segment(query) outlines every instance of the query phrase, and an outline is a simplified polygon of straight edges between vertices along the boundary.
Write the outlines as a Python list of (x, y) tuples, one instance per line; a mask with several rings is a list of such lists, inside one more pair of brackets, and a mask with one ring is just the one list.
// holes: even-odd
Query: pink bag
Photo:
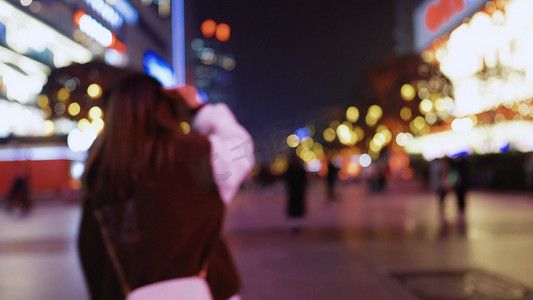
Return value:
[(178, 299), (183, 300), (212, 300), (210, 290), (205, 279), (199, 276), (190, 276), (192, 277), (187, 277), (168, 280), (158, 282), (137, 288), (130, 292), (127, 297), (127, 300), (174, 300)]

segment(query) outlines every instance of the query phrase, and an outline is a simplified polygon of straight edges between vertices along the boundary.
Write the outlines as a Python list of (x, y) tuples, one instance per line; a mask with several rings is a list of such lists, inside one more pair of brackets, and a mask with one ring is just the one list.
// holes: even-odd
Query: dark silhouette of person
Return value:
[(333, 163), (330, 159), (328, 162), (327, 169), (328, 167), (328, 172), (326, 176), (327, 187), (327, 191), (328, 201), (332, 201), (336, 200), (335, 189), (336, 182), (338, 177), (338, 169)]
[(456, 174), (454, 174), (455, 178), (454, 180), (453, 187), (455, 194), (457, 198), (457, 204), (461, 219), (464, 215), (466, 206), (466, 196), (469, 186), (469, 177), (468, 162), (464, 156), (459, 156), (452, 161), (451, 171)]
[(439, 209), (442, 216), (444, 212), (444, 200), (449, 189), (448, 182), (448, 175), (450, 166), (447, 158), (437, 158), (430, 162), (429, 171), (429, 180), (431, 187), (436, 193), (438, 197)]
[(16, 175), (14, 179), (9, 192), (6, 198), (7, 202), (7, 211), (13, 211), (16, 207), (20, 208), (23, 214), (28, 214), (32, 206), (32, 202), (31, 198), (29, 182), (30, 180), (30, 172), (29, 167), (25, 166), (23, 170), (19, 170)]
[(290, 222), (291, 229), (295, 232), (299, 232), (301, 229), (301, 220), (304, 216), (306, 212), (306, 197), (307, 173), (303, 166), (303, 161), (294, 154), (293, 154), (290, 159), (288, 168), (284, 175), (284, 178), (286, 182), (287, 194), (287, 201), (286, 212)]

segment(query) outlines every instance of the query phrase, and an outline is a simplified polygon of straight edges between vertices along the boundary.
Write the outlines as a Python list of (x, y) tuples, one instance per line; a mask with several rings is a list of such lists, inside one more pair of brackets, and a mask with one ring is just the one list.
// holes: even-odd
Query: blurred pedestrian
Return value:
[(30, 188), (30, 174), (31, 172), (28, 166), (24, 166), (21, 168), (16, 170), (14, 179), (9, 192), (6, 197), (7, 207), (7, 211), (11, 212), (12, 211), (18, 207), (24, 215), (29, 213), (32, 206), (32, 202)]
[(449, 169), (450, 167), (447, 158), (436, 158), (430, 162), (429, 170), (430, 184), (432, 190), (436, 193), (438, 197), (439, 209), (441, 216), (444, 214), (444, 200), (449, 189), (448, 178)]
[[(193, 276), (205, 277), (214, 300), (233, 298), (240, 290), (240, 279), (232, 258), (221, 233), (225, 204), (230, 202), (253, 165), (253, 151), (250, 135), (236, 120), (225, 104), (200, 105), (196, 89), (190, 86), (164, 91), (156, 80), (146, 75), (136, 74), (121, 81), (109, 94), (105, 114), (105, 127), (89, 152), (85, 173), (82, 180), (84, 201), (78, 243), (80, 258), (91, 299), (125, 299), (124, 285), (132, 289), (165, 280)], [(183, 116), (190, 116), (193, 133), (185, 135), (178, 125)], [(117, 258), (109, 257), (108, 245), (114, 248)], [(117, 269), (122, 270), (125, 280), (119, 281)], [(109, 239), (105, 239), (100, 230), (108, 231)]]
[(287, 199), (286, 211), (292, 231), (296, 233), (301, 230), (301, 221), (306, 212), (306, 197), (307, 177), (307, 173), (303, 165), (303, 161), (294, 154), (293, 154), (290, 159), (288, 167), (284, 175), (285, 183), (286, 181)]
[(327, 196), (329, 201), (333, 201), (336, 200), (335, 186), (337, 181), (339, 169), (335, 166), (331, 159), (330, 159), (327, 166), (328, 172), (326, 176), (327, 186)]
[(525, 179), (525, 184), (526, 190), (531, 191), (533, 190), (533, 153), (529, 153), (526, 157), (525, 163), (524, 166)]
[(451, 177), (450, 182), (453, 187), (457, 200), (457, 205), (459, 213), (460, 219), (464, 218), (465, 211), (466, 207), (466, 196), (469, 186), (469, 175), (468, 162), (464, 156), (459, 156), (453, 160), (449, 177)]

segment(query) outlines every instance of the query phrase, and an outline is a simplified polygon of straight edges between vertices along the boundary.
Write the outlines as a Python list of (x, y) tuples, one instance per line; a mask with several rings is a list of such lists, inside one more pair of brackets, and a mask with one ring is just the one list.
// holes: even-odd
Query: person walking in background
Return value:
[(31, 172), (29, 166), (25, 165), (19, 169), (16, 169), (15, 176), (9, 192), (6, 198), (7, 211), (11, 212), (18, 207), (21, 211), (24, 216), (29, 213), (31, 209), (32, 205), (31, 193), (30, 188), (30, 176)]
[[(144, 74), (135, 74), (121, 81), (110, 93), (105, 112), (105, 128), (91, 148), (82, 180), (84, 203), (78, 239), (79, 255), (91, 299), (108, 300), (125, 299), (116, 270), (111, 263), (118, 261), (122, 268), (126, 283), (132, 289), (165, 280), (199, 275), (206, 278), (213, 299), (238, 299), (240, 284), (239, 275), (221, 232), (225, 207), (230, 202), (253, 165), (253, 147), (249, 133), (237, 121), (225, 104), (200, 105), (196, 89), (189, 85), (164, 91), (156, 80)], [(184, 135), (179, 126), (183, 116), (190, 116), (194, 133)], [(111, 243), (119, 259), (110, 259), (105, 247)], [(100, 231), (104, 227), (109, 234), (110, 243), (105, 242)]]
[(328, 172), (326, 177), (327, 185), (327, 191), (328, 201), (332, 201), (336, 200), (335, 187), (337, 181), (338, 175), (338, 169), (333, 163), (330, 158), (330, 160), (328, 160), (328, 166), (327, 164)]
[(444, 215), (444, 200), (449, 188), (448, 184), (448, 180), (449, 164), (446, 158), (436, 158), (430, 162), (429, 171), (429, 178), (431, 189), (438, 195), (439, 212), (442, 218)]
[(306, 212), (306, 197), (307, 177), (307, 173), (303, 166), (303, 161), (294, 154), (293, 153), (290, 159), (288, 168), (284, 176), (286, 182), (287, 194), (287, 202), (286, 211), (292, 231), (296, 233), (301, 230), (301, 220), (304, 216)]
[(463, 221), (466, 207), (466, 196), (469, 186), (469, 177), (468, 162), (464, 156), (459, 156), (453, 160), (451, 168), (450, 177), (450, 183), (454, 190), (457, 200), (457, 206), (459, 214), (460, 219)]

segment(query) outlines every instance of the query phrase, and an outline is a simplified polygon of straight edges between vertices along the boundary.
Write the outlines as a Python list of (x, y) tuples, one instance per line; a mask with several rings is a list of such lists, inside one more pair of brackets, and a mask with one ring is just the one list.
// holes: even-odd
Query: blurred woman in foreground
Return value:
[[(107, 254), (94, 211), (101, 212), (129, 286), (135, 288), (163, 280), (197, 275), (201, 272), (207, 272), (207, 281), (214, 299), (227, 299), (238, 294), (240, 287), (240, 279), (230, 254), (221, 235), (225, 206), (232, 198), (254, 163), (252, 142), (249, 134), (236, 120), (225, 104), (200, 105), (196, 91), (191, 85), (163, 91), (159, 83), (148, 75), (138, 74), (129, 77), (119, 83), (109, 96), (104, 129), (90, 151), (83, 180), (84, 206), (78, 241), (80, 259), (92, 299), (124, 299), (116, 273)], [(193, 134), (184, 134), (178, 125), (186, 116), (192, 116)]]

